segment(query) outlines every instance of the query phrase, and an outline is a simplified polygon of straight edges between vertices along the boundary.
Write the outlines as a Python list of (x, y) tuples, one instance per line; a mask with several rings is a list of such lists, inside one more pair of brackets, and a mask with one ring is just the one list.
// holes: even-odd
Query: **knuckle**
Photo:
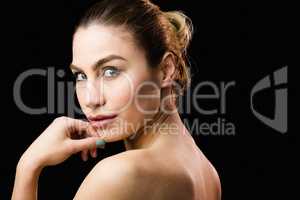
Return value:
[(64, 116), (60, 116), (60, 117), (55, 118), (53, 122), (56, 123), (67, 123), (69, 120), (69, 118)]
[(54, 122), (58, 122), (63, 121), (65, 117), (63, 116), (61, 116), (56, 118), (55, 117)]

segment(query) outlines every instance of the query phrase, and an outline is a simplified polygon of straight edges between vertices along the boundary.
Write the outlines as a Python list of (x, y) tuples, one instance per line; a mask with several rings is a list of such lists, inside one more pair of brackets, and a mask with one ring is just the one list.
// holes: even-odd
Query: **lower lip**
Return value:
[(116, 116), (112, 118), (102, 119), (104, 120), (90, 121), (90, 123), (91, 125), (98, 128), (103, 127), (108, 124), (112, 122), (116, 117)]

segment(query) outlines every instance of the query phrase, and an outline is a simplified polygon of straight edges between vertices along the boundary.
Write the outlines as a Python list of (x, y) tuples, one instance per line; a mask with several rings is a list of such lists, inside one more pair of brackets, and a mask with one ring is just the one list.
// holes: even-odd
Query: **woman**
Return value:
[(79, 103), (88, 121), (63, 117), (57, 118), (32, 144), (23, 154), (17, 166), (15, 182), (12, 199), (36, 199), (39, 175), (44, 167), (61, 163), (73, 154), (80, 152), (84, 160), (88, 160), (88, 152), (93, 157), (97, 157), (97, 147), (104, 147), (104, 143), (124, 140), (126, 151), (101, 160), (91, 171), (84, 180), (73, 199), (102, 199), (117, 200), (154, 199), (215, 200), (220, 199), (221, 192), (219, 179), (216, 171), (195, 143), (193, 139), (181, 120), (177, 109), (178, 99), (184, 90), (188, 87), (190, 80), (186, 57), (186, 51), (192, 36), (192, 25), (190, 19), (180, 11), (166, 12), (161, 11), (159, 7), (146, 0), (104, 0), (92, 6), (83, 16), (75, 30), (73, 41), (73, 59), (70, 67), (76, 79), (76, 91)]

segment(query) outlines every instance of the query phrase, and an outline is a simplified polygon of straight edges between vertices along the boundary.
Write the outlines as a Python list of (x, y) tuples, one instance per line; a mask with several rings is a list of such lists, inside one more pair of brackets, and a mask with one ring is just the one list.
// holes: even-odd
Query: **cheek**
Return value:
[(104, 92), (107, 105), (118, 112), (124, 112), (130, 105), (133, 100), (134, 94), (134, 88), (132, 87), (132, 83), (125, 78), (123, 76), (118, 79), (118, 80), (106, 83), (104, 88)]
[(160, 105), (160, 100), (161, 96), (159, 87), (155, 81), (151, 79), (147, 79), (146, 81), (139, 82), (136, 88), (135, 99), (135, 104), (136, 106), (139, 110), (141, 112), (145, 115), (151, 115), (156, 113), (158, 108)]
[(160, 90), (158, 86), (153, 82), (149, 76), (144, 76), (140, 73), (139, 76), (132, 76), (130, 83), (131, 84), (130, 89), (128, 86), (123, 88), (120, 91), (119, 97), (116, 93), (115, 99), (121, 99), (127, 103), (127, 108), (128, 109), (124, 110), (126, 115), (127, 121), (138, 121), (142, 120), (146, 118), (151, 118), (157, 111), (160, 105)]
[(156, 113), (160, 105), (160, 90), (158, 90), (154, 88), (144, 87), (146, 88), (140, 88), (140, 90), (138, 90), (135, 99), (135, 107), (144, 115), (150, 116)]
[(76, 85), (76, 93), (78, 101), (81, 107), (82, 107), (83, 103), (84, 103), (85, 95), (86, 91), (85, 93), (85, 88), (82, 87), (84, 86), (77, 84)]

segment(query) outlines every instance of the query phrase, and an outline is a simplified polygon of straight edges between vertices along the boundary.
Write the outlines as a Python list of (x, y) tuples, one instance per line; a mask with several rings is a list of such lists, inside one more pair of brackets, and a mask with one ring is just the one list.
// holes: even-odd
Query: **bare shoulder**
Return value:
[(155, 163), (157, 162), (148, 150), (133, 150), (131, 151), (126, 151), (104, 159), (99, 162), (90, 172), (82, 183), (76, 194), (74, 199), (108, 199), (112, 200), (116, 199), (120, 200), (151, 199), (180, 199), (180, 195), (185, 195), (185, 199), (192, 191), (191, 185), (188, 178), (183, 175), (177, 174), (163, 167), (168, 163)]
[(105, 158), (95, 165), (95, 166), (86, 177), (80, 186), (74, 198), (79, 200), (84, 199), (105, 199), (118, 200), (141, 199), (140, 193), (138, 189), (138, 185), (142, 182), (138, 177), (139, 169), (137, 164), (126, 154), (121, 153), (119, 154)]

